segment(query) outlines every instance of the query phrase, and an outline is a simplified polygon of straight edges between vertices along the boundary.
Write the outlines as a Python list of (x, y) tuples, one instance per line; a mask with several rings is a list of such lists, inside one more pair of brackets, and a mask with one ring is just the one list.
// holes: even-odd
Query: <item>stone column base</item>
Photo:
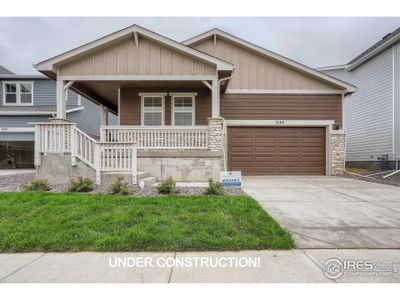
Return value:
[(345, 148), (346, 142), (346, 133), (342, 130), (332, 130), (330, 133), (330, 155), (331, 171), (331, 175), (342, 175), (345, 170), (346, 146)]

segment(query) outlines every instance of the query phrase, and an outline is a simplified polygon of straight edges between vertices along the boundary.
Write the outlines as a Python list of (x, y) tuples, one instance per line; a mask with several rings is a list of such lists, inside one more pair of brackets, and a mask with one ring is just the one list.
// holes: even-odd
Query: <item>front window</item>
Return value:
[(164, 101), (164, 97), (162, 96), (143, 96), (143, 120), (142, 124), (145, 126), (162, 126), (164, 122), (164, 117), (163, 113), (164, 113), (163, 105)]
[(191, 126), (195, 125), (194, 99), (195, 94), (181, 95), (177, 94), (173, 94), (173, 125), (178, 126)]
[(30, 82), (4, 82), (4, 105), (22, 105), (20, 106), (29, 105), (33, 105), (33, 84)]

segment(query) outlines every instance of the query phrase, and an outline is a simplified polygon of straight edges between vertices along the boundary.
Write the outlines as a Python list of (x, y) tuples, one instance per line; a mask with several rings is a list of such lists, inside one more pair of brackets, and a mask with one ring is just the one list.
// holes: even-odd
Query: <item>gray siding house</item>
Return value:
[[(56, 115), (56, 82), (42, 75), (17, 75), (0, 65), (0, 168), (27, 167), (33, 167), (34, 131), (34, 126), (30, 123), (41, 122), (47, 122)], [(100, 131), (101, 110), (100, 106), (68, 89), (66, 94), (67, 104), (67, 119), (76, 122), (79, 129), (92, 136), (98, 136)], [(113, 125), (117, 124), (117, 119), (115, 115), (109, 112), (108, 117), (109, 124)]]
[(400, 159), (400, 28), (385, 36), (385, 37), (345, 65), (318, 68), (318, 70), (344, 81), (351, 83), (357, 87), (357, 91), (344, 99), (344, 127), (347, 134), (347, 143), (346, 156), (347, 166), (364, 167), (378, 165), (382, 156), (387, 156), (389, 160), (394, 162)]

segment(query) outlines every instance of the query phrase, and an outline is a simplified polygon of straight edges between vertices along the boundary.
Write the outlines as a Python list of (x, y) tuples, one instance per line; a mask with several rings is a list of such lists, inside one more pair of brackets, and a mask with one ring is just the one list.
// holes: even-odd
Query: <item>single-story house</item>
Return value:
[(396, 168), (400, 159), (400, 27), (391, 33), (386, 35), (380, 40), (346, 64), (342, 65), (317, 68), (322, 72), (358, 86), (357, 91), (344, 101), (344, 126), (347, 136), (346, 167), (380, 167), (382, 160), (387, 160), (390, 168)]
[[(34, 168), (34, 125), (31, 123), (44, 122), (49, 122), (49, 118), (56, 118), (56, 86), (55, 81), (43, 75), (17, 75), (4, 67), (0, 66), (0, 168)], [(94, 137), (99, 136), (100, 126), (101, 107), (93, 102), (79, 95), (71, 90), (67, 90), (65, 95), (66, 101), (66, 114), (68, 119), (76, 123), (79, 129)], [(116, 123), (116, 115), (107, 112), (105, 121), (111, 125)]]
[[(145, 174), (159, 181), (171, 176), (177, 181), (205, 181), (210, 177), (218, 179), (220, 170), (241, 171), (243, 175), (327, 175), (340, 174), (344, 167), (345, 134), (342, 128), (343, 117), (342, 104), (345, 96), (355, 91), (354, 86), (222, 31), (214, 29), (183, 42), (178, 42), (139, 26), (133, 25), (36, 64), (35, 69), (57, 82), (57, 115), (53, 122), (36, 124), (36, 163), (38, 176), (61, 181), (77, 175), (92, 177), (98, 182), (108, 181), (117, 174), (125, 174), (135, 183)], [(101, 125), (100, 141), (92, 139), (68, 120), (65, 92), (68, 88), (117, 114), (119, 123), (114, 126)]]

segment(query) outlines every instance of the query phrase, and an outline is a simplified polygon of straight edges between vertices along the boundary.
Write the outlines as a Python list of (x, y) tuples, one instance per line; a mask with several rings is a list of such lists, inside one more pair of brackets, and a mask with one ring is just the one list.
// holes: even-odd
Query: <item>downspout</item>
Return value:
[[(222, 151), (223, 159), (224, 171), (227, 171), (227, 152), (225, 148), (227, 146), (225, 142), (225, 139), (227, 139), (227, 128), (226, 123), (224, 118), (223, 121), (223, 140)], [(221, 85), (221, 82), (226, 81), (232, 78), (232, 76), (227, 76), (229, 77), (225, 77), (218, 80), (218, 84)], [(220, 91), (220, 88), (219, 89)]]

